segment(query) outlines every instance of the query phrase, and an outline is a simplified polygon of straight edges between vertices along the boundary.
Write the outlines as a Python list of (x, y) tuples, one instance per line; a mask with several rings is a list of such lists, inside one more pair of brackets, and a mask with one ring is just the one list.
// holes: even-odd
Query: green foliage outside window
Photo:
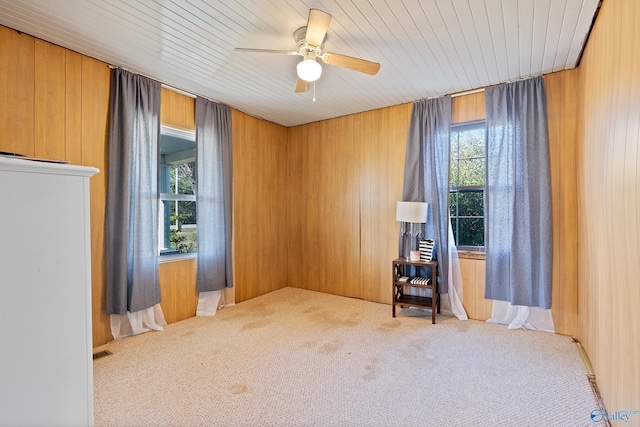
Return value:
[(452, 128), (451, 137), (450, 176), (450, 214), (456, 245), (466, 247), (484, 247), (484, 197), (485, 175), (485, 140), (484, 123), (475, 123), (470, 125), (457, 126)]
[[(183, 194), (194, 195), (196, 186), (195, 182), (196, 178), (195, 162), (189, 162), (175, 165), (170, 168), (170, 189), (176, 190), (176, 177), (177, 179), (177, 191), (174, 191), (175, 194)], [(176, 203), (172, 203), (170, 213), (174, 225), (178, 225), (174, 219), (179, 216), (181, 224), (196, 224), (196, 201), (179, 201)], [(176, 214), (176, 207), (178, 210), (178, 214)]]
[(195, 231), (191, 232), (186, 231), (186, 232), (181, 231), (171, 230), (170, 235), (171, 248), (180, 253), (192, 253), (197, 251), (197, 235)]

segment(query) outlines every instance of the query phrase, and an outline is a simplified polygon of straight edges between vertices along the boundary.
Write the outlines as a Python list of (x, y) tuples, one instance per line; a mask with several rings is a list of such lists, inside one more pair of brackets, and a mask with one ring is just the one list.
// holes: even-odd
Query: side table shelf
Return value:
[[(440, 314), (440, 297), (437, 291), (437, 269), (438, 265), (437, 261), (409, 261), (404, 258), (399, 258), (392, 261), (392, 317), (396, 317), (396, 304), (401, 307), (408, 306), (427, 308), (431, 310), (432, 316), (432, 323), (435, 324), (436, 312)], [(408, 275), (408, 266), (425, 267), (431, 267), (431, 278), (421, 278)], [(405, 287), (422, 288), (430, 289), (432, 297), (425, 297), (405, 294)], [(414, 283), (409, 282), (413, 279)]]

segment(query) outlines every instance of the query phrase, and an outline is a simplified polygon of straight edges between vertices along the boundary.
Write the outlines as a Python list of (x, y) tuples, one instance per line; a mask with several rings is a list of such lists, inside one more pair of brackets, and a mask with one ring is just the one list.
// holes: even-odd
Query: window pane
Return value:
[(450, 213), (455, 241), (458, 246), (484, 246), (484, 210), (485, 156), (486, 147), (485, 136), (485, 126), (483, 122), (459, 125), (452, 127), (451, 134), (450, 169)]
[(450, 165), (450, 181), (449, 186), (453, 188), (453, 187), (457, 187), (460, 185), (459, 180), (459, 175), (458, 160), (456, 159), (452, 159)]
[(454, 217), (458, 215), (457, 212), (457, 204), (458, 198), (457, 191), (451, 191), (449, 195), (450, 212), (450, 216)]
[(195, 162), (187, 162), (189, 163), (177, 164), (169, 166), (169, 185), (166, 191), (161, 191), (166, 193), (177, 194), (191, 195), (195, 194), (195, 176), (196, 178)]
[(160, 193), (183, 194), (187, 194), (191, 195), (195, 194), (196, 165), (195, 162), (195, 135), (193, 140), (174, 135), (161, 134), (160, 143), (160, 170), (161, 176)]
[(484, 246), (484, 218), (458, 218), (459, 232), (457, 242), (457, 246)]
[(484, 216), (484, 209), (483, 190), (460, 190), (458, 193), (458, 198), (459, 206), (458, 215), (463, 216)]
[(450, 141), (450, 169), (449, 173), (450, 179), (450, 187), (458, 187), (458, 144), (459, 132), (451, 132)]
[(484, 127), (479, 129), (468, 130), (459, 132), (459, 158), (461, 159), (477, 157), (484, 157), (485, 147)]
[(477, 158), (479, 159), (460, 160), (459, 163), (460, 174), (459, 179), (459, 186), (484, 186), (484, 158)]
[(196, 206), (196, 201), (170, 200), (162, 200), (161, 219), (161, 229), (162, 241), (161, 253), (164, 255), (182, 253), (191, 253), (197, 251), (197, 228), (195, 212)]
[[(183, 224), (192, 225), (196, 225), (196, 201), (191, 201), (181, 200), (179, 201), (175, 201), (175, 207), (173, 213)], [(178, 212), (174, 211), (177, 207)], [(172, 220), (175, 222), (176, 217)]]

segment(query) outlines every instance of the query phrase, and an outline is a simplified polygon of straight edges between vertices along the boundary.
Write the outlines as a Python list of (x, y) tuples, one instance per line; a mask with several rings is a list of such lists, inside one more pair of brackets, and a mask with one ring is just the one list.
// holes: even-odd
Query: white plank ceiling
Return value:
[[(0, 24), (160, 81), (170, 86), (223, 103), (246, 113), (286, 126), (291, 126), (478, 88), (575, 67), (589, 31), (600, 0), (228, 0), (0, 0)], [(314, 86), (317, 101), (313, 102), (313, 87), (306, 93), (294, 94), (298, 56), (233, 51), (235, 47), (295, 50), (293, 31), (306, 24), (309, 8), (321, 9), (333, 15), (324, 49), (381, 63), (380, 73), (372, 76), (322, 63), (324, 73)]]

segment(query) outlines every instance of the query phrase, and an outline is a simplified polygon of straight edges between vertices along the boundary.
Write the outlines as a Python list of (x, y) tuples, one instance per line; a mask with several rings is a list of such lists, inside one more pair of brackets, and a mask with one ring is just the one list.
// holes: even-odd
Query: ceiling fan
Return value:
[(303, 56), (303, 60), (297, 65), (297, 80), (294, 92), (299, 93), (307, 91), (310, 83), (315, 81), (322, 75), (322, 66), (316, 61), (319, 57), (324, 63), (338, 66), (372, 75), (376, 75), (380, 68), (380, 64), (362, 59), (330, 52), (323, 53), (324, 42), (326, 39), (326, 35), (332, 16), (326, 12), (316, 9), (310, 9), (307, 25), (296, 30), (293, 35), (297, 47), (297, 51), (242, 48), (235, 48), (236, 51), (265, 53), (274, 53)]

